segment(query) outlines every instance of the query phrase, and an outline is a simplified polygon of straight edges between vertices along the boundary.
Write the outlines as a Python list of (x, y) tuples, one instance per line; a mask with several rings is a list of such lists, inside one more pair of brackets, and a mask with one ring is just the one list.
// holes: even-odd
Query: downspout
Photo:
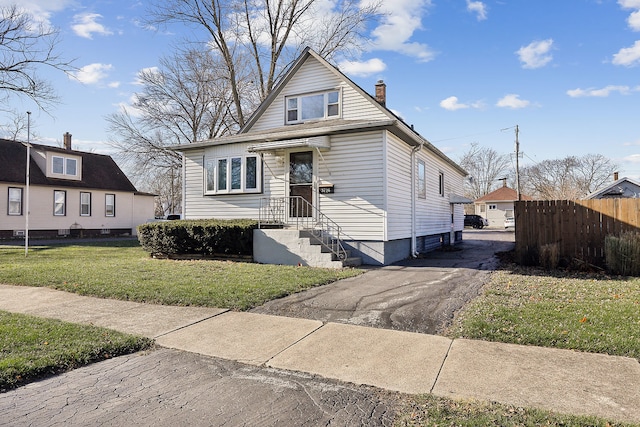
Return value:
[(181, 186), (182, 190), (181, 199), (181, 219), (186, 219), (186, 157), (183, 151), (181, 154), (182, 158), (182, 179)]
[(417, 242), (416, 205), (416, 153), (422, 149), (423, 143), (422, 140), (418, 145), (413, 148), (411, 152), (411, 255), (414, 259), (418, 256), (417, 247)]

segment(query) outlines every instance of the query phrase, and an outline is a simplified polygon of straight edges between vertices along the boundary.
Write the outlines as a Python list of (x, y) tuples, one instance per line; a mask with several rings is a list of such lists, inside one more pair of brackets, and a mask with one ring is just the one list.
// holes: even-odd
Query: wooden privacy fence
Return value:
[(531, 201), (516, 201), (514, 211), (516, 223), (516, 255), (523, 264), (538, 264), (541, 249), (546, 245), (555, 244), (559, 252), (559, 258), (567, 260), (577, 259), (601, 267), (605, 266), (604, 246), (606, 235), (619, 235), (626, 231), (640, 231), (640, 199), (612, 198), (614, 199)]

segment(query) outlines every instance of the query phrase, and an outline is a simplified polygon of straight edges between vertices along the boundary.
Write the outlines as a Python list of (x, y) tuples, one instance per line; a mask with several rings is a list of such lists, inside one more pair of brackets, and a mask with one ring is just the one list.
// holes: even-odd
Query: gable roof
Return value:
[[(407, 124), (390, 110), (375, 100), (372, 95), (365, 91), (335, 67), (307, 46), (280, 80), (276, 84), (271, 92), (254, 112), (237, 134), (189, 144), (182, 144), (171, 148), (181, 151), (209, 146), (241, 142), (273, 141), (313, 136), (337, 134), (347, 132), (355, 132), (379, 129), (386, 129), (392, 132), (406, 143), (415, 147), (422, 146), (447, 163), (461, 174), (466, 176), (468, 174), (465, 170)], [(340, 119), (326, 120), (320, 123), (306, 123), (272, 129), (265, 131), (252, 131), (253, 126), (278, 97), (288, 83), (310, 57), (316, 60), (367, 100), (388, 118), (384, 120), (344, 120)]]
[[(517, 201), (518, 199), (517, 191), (511, 188), (504, 186), (479, 198), (474, 201), (477, 202), (506, 202)], [(532, 198), (521, 193), (520, 198), (522, 200), (532, 200)]]
[[(110, 156), (71, 150), (31, 143), (32, 149), (45, 152), (53, 152), (63, 154), (70, 154), (82, 157), (82, 169), (80, 181), (52, 178), (46, 177), (46, 172), (40, 169), (33, 157), (30, 160), (30, 185), (100, 189), (116, 191), (138, 192), (134, 186)], [(25, 185), (26, 181), (26, 146), (23, 142), (0, 139), (0, 182), (4, 182)]]
[(640, 197), (640, 183), (626, 177), (624, 177), (615, 181), (609, 185), (586, 196), (585, 199), (608, 198), (616, 197), (635, 198)]

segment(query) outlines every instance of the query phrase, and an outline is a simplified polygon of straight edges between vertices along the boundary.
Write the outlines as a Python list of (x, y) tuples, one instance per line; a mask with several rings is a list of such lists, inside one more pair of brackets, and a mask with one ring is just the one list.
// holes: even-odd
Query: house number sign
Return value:
[(324, 186), (320, 186), (319, 189), (319, 193), (322, 194), (332, 194), (335, 192), (335, 188), (334, 185), (326, 185)]

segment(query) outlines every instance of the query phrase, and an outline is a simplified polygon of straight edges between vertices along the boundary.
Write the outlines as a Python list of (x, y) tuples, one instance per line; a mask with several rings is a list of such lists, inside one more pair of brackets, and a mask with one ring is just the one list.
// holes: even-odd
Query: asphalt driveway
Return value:
[(270, 302), (252, 310), (251, 312), (311, 319), (326, 322), (338, 322), (373, 327), (432, 334), (439, 334), (450, 324), (456, 311), (477, 295), (498, 262), (495, 253), (514, 249), (514, 232), (497, 229), (465, 229), (462, 243), (453, 250), (431, 252), (423, 258), (404, 261), (390, 266), (369, 269), (364, 275), (343, 280)]

